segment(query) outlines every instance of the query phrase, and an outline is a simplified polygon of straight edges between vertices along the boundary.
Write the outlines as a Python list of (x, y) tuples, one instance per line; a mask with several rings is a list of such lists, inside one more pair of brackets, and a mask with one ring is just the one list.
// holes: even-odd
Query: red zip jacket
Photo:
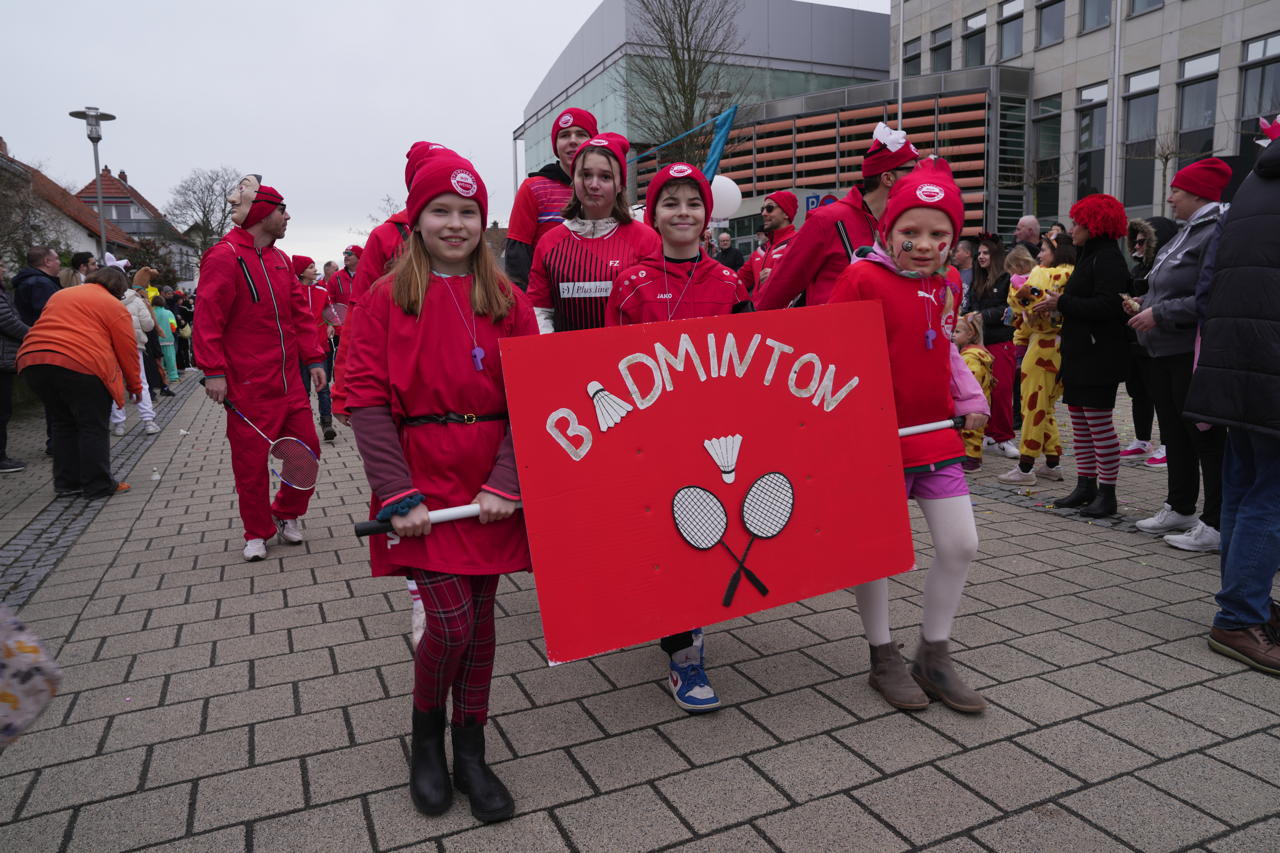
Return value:
[(768, 235), (766, 246), (758, 248), (752, 253), (738, 273), (748, 291), (754, 293), (768, 276), (762, 276), (767, 270), (771, 276), (772, 270), (777, 267), (785, 253), (788, 246), (797, 233), (795, 226), (787, 225)]
[(606, 307), (605, 322), (606, 327), (731, 314), (736, 305), (750, 299), (736, 272), (702, 253), (696, 263), (666, 262), (661, 258), (648, 258), (625, 270), (616, 278)]
[(327, 289), (319, 280), (309, 285), (303, 283), (299, 281), (297, 285), (307, 305), (308, 312), (313, 320), (317, 340), (316, 344), (322, 352), (327, 352), (329, 332), (329, 326), (322, 317), (325, 307), (331, 302)]
[(237, 226), (206, 252), (201, 262), (198, 301), (193, 321), (193, 349), (197, 365), (209, 377), (226, 377), (231, 401), (279, 399), (301, 389), (300, 362), (310, 366), (324, 366), (325, 355), (318, 345), (312, 317), (291, 268), (290, 257), (275, 246), (255, 250), (252, 234)]
[(820, 305), (829, 301), (836, 280), (850, 263), (850, 258), (836, 228), (836, 223), (843, 223), (853, 251), (874, 244), (876, 221), (866, 209), (860, 192), (852, 187), (846, 197), (809, 213), (802, 228), (790, 244), (782, 261), (772, 272), (768, 280), (754, 297), (758, 309), (767, 310), (785, 307), (802, 292), (806, 294), (806, 305)]
[(334, 303), (348, 304), (351, 300), (354, 290), (354, 277), (344, 267), (340, 267), (325, 284)]

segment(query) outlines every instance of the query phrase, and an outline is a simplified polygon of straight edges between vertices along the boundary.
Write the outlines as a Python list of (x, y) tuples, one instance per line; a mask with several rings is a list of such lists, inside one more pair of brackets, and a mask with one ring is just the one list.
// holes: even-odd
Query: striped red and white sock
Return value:
[(1076, 458), (1076, 468), (1077, 476), (1093, 478), (1097, 476), (1097, 466), (1089, 424), (1083, 408), (1069, 405), (1068, 409), (1071, 421), (1073, 436), (1073, 451)]
[(1098, 474), (1099, 484), (1115, 485), (1118, 477), (1120, 448), (1117, 434), (1114, 427), (1113, 410), (1085, 408), (1083, 413), (1087, 421), (1093, 444), (1093, 448)]

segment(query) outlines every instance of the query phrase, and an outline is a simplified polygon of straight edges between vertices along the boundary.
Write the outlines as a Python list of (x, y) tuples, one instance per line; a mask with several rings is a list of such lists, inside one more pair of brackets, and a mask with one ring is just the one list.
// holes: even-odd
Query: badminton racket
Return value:
[(958, 429), (962, 428), (965, 420), (963, 416), (957, 416), (947, 420), (939, 421), (903, 428), (898, 431), (898, 437), (904, 437), (947, 429)]
[(348, 315), (348, 306), (343, 303), (339, 303), (329, 302), (322, 311), (322, 319), (331, 326), (340, 327), (344, 325)]
[[(743, 565), (741, 560), (723, 540), (727, 527), (727, 514), (721, 502), (714, 494), (700, 487), (688, 486), (679, 490), (673, 498), (672, 511), (678, 532), (685, 541), (696, 549), (706, 551), (720, 545), (725, 549), (738, 565), (734, 575), (735, 579), (741, 571), (763, 596), (768, 594), (768, 589), (758, 577)], [(726, 596), (725, 607), (731, 602), (731, 596)], [(736, 581), (730, 580), (736, 590)]]
[(739, 562), (738, 569), (730, 579), (723, 602), (728, 607), (736, 593), (741, 575), (745, 574), (764, 596), (768, 592), (745, 565), (752, 546), (757, 539), (770, 539), (778, 535), (790, 520), (794, 506), (794, 489), (789, 479), (779, 472), (771, 472), (758, 478), (749, 489), (742, 506), (743, 523), (751, 536)]
[(269, 444), (268, 465), (271, 472), (284, 484), (299, 490), (308, 491), (314, 489), (318, 479), (319, 459), (307, 444), (295, 437), (287, 436), (272, 440), (229, 400), (224, 400), (223, 405), (230, 411), (236, 414)]
[[(465, 505), (443, 508), (429, 512), (429, 518), (432, 524), (436, 524), (458, 520), (478, 517), (480, 513), (480, 508), (478, 504), (467, 504)], [(355, 532), (358, 537), (363, 537), (371, 535), (393, 533), (394, 529), (390, 521), (383, 521), (371, 520), (355, 523)], [(517, 509), (523, 504), (517, 503)]]

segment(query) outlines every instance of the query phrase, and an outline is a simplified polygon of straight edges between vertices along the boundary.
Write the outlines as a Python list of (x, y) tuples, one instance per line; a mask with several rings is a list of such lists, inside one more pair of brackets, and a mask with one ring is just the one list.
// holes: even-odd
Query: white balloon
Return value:
[(716, 174), (711, 183), (711, 190), (713, 203), (712, 214), (712, 219), (726, 219), (732, 217), (740, 207), (742, 199), (742, 195), (738, 186), (733, 181), (722, 174)]

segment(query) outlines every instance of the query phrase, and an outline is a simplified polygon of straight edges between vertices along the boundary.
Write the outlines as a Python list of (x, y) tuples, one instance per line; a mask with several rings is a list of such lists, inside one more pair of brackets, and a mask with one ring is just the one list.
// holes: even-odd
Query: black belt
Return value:
[(443, 414), (422, 415), (408, 418), (404, 421), (404, 425), (413, 426), (427, 424), (447, 424), (451, 423), (464, 424), (473, 424), (478, 422), (507, 420), (509, 416), (505, 413), (480, 415), (472, 414), (462, 414), (454, 412), (448, 412)]

